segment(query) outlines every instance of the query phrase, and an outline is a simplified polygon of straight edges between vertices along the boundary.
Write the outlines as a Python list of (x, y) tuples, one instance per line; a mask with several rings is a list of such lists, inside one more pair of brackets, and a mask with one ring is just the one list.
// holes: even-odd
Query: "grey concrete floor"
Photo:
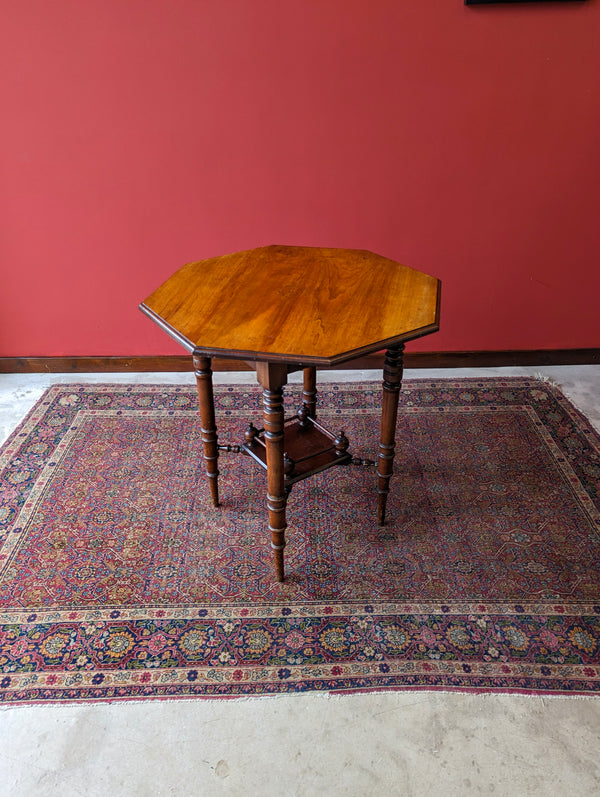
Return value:
[[(316, 795), (494, 795), (524, 797), (600, 794), (600, 700), (592, 698), (532, 697), (513, 695), (468, 695), (438, 692), (386, 692), (339, 696), (308, 694), (232, 700), (192, 700), (86, 705), (20, 706), (0, 709), (0, 795), (86, 797), (166, 795), (298, 795), (302, 797)], [(0, 441), (6, 437), (50, 383), (62, 382), (173, 382), (194, 384), (192, 374), (0, 375)], [(573, 367), (408, 371), (405, 379), (532, 375), (554, 380), (600, 431), (600, 366)], [(333, 380), (380, 379), (379, 372), (330, 372), (319, 377)], [(247, 374), (215, 374), (221, 382), (249, 382)]]

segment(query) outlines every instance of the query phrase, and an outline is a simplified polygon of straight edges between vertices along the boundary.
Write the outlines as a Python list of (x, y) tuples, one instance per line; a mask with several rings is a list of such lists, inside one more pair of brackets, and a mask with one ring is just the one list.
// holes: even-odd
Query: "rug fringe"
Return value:
[[(203, 702), (215, 704), (253, 703), (266, 700), (297, 699), (336, 701), (371, 696), (384, 695), (398, 702), (397, 709), (405, 708), (413, 704), (415, 698), (422, 698), (418, 703), (433, 698), (439, 701), (469, 698), (476, 701), (516, 700), (522, 698), (539, 701), (543, 707), (546, 702), (567, 701), (598, 701), (598, 695), (563, 692), (549, 694), (524, 690), (508, 690), (504, 692), (479, 690), (458, 687), (433, 689), (416, 687), (408, 688), (388, 688), (384, 687), (334, 691), (310, 691), (247, 695), (185, 695), (174, 697), (151, 697), (152, 703), (167, 703), (174, 704)], [(139, 698), (101, 699), (74, 699), (40, 702), (26, 701), (9, 704), (0, 704), (0, 715), (15, 709), (26, 708), (46, 710), (60, 706), (67, 706), (73, 708), (94, 705), (106, 705), (122, 708), (136, 704), (148, 704), (148, 696)]]
[(560, 384), (549, 376), (540, 372), (539, 372), (534, 375), (535, 379), (552, 387), (560, 389)]

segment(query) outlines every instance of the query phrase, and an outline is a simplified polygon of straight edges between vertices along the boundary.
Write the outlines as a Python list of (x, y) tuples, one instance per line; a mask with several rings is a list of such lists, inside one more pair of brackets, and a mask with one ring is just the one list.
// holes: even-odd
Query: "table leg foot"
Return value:
[(378, 497), (378, 503), (377, 518), (379, 526), (385, 526), (385, 518), (387, 499), (387, 494), (380, 494)]
[(194, 356), (193, 360), (198, 391), (204, 459), (208, 478), (212, 502), (215, 507), (219, 507), (218, 475), (218, 450), (212, 378), (211, 362), (210, 358)]
[(218, 482), (217, 478), (219, 473), (217, 471), (217, 475), (213, 476), (212, 473), (209, 477), (210, 479), (209, 483), (211, 498), (212, 503), (214, 507), (218, 508), (220, 505), (219, 497)]
[(393, 466), (395, 451), (395, 437), (399, 396), (403, 369), (403, 359), (404, 343), (389, 349), (386, 353), (383, 376), (383, 387), (381, 432), (377, 467), (378, 485), (378, 505), (377, 516), (379, 525), (385, 525), (385, 520), (387, 499), (389, 492), (389, 484), (393, 471)]
[[(279, 583), (284, 581), (284, 554), (285, 540), (281, 545), (275, 544), (272, 540), (271, 546), (273, 550), (276, 579)], [(272, 538), (276, 538), (277, 532), (271, 530)]]

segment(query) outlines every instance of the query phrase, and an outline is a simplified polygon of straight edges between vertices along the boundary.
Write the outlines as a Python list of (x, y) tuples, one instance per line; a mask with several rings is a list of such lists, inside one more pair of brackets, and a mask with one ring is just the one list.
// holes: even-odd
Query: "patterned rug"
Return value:
[[(429, 689), (584, 694), (600, 691), (600, 437), (555, 387), (532, 379), (447, 381), (407, 381), (402, 389), (397, 436), (397, 457), (385, 528), (377, 525), (374, 469), (341, 466), (295, 485), (289, 500), (285, 584), (275, 582), (266, 524), (264, 472), (249, 458), (224, 452), (220, 459), (222, 508), (211, 507), (204, 475), (195, 391), (187, 386), (60, 385), (50, 388), (0, 451), (0, 696), (8, 703), (198, 696), (228, 696), (321, 690)], [(356, 457), (375, 457), (380, 408), (380, 383), (321, 385), (319, 419), (333, 430), (345, 429)], [(220, 442), (238, 442), (249, 419), (260, 420), (258, 387), (216, 387)], [(291, 386), (286, 397), (291, 412), (299, 400), (299, 389)]]

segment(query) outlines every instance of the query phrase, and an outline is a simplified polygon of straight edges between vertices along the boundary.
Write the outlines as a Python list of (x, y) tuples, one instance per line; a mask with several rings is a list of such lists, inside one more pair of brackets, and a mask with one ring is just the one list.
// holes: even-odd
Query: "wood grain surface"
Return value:
[(269, 246), (188, 264), (181, 268), (147, 298), (140, 308), (189, 351), (212, 356), (330, 365), (437, 331), (439, 324), (439, 281), (435, 278), (365, 250), (278, 246)]

